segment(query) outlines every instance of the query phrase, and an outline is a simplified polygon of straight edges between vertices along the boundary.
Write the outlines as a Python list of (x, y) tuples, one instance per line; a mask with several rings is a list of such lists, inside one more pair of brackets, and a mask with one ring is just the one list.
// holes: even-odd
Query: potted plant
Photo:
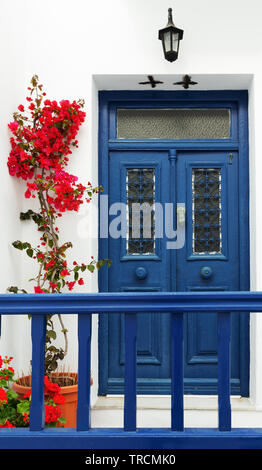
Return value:
[[(5, 428), (26, 427), (29, 425), (31, 393), (28, 390), (23, 396), (19, 396), (12, 388), (12, 384), (15, 384), (14, 379), (14, 370), (10, 365), (13, 358), (5, 356), (4, 360), (0, 355), (0, 428)], [(65, 399), (61, 393), (61, 388), (56, 384), (49, 381), (47, 377), (45, 377), (45, 426), (50, 427), (63, 426), (66, 421), (62, 416), (61, 406), (65, 401)]]
[[(57, 223), (67, 211), (78, 211), (80, 206), (85, 202), (89, 204), (93, 196), (101, 191), (103, 187), (93, 187), (89, 181), (85, 186), (79, 182), (77, 177), (67, 172), (66, 168), (73, 148), (79, 146), (76, 138), (79, 128), (85, 119), (84, 104), (83, 100), (75, 101), (63, 100), (59, 102), (47, 99), (37, 75), (34, 75), (28, 88), (27, 106), (20, 104), (17, 111), (13, 115), (14, 119), (8, 126), (12, 133), (10, 140), (11, 148), (8, 160), (8, 167), (10, 175), (22, 179), (26, 182), (25, 198), (38, 200), (39, 206), (38, 210), (29, 209), (19, 215), (22, 221), (32, 220), (35, 224), (40, 237), (39, 244), (33, 247), (31, 243), (18, 240), (13, 242), (13, 247), (24, 252), (38, 265), (36, 276), (29, 280), (34, 283), (34, 292), (50, 294), (68, 291), (73, 291), (76, 287), (84, 285), (84, 274), (94, 272), (106, 263), (110, 267), (110, 260), (102, 260), (96, 261), (92, 256), (89, 262), (73, 262), (71, 267), (67, 260), (67, 250), (72, 248), (72, 242), (60, 243), (59, 238), (60, 230)], [(58, 366), (67, 354), (68, 348), (68, 332), (61, 315), (57, 316), (64, 338), (64, 347), (57, 347), (54, 342), (58, 336), (54, 326), (54, 315), (47, 315), (45, 351), (45, 374), (51, 382), (56, 381), (62, 387), (63, 395), (72, 399), (71, 388), (77, 393), (77, 373), (57, 373)], [(25, 289), (14, 286), (10, 286), (7, 290), (12, 293), (28, 293)], [(18, 385), (30, 387), (30, 376), (17, 381)], [(73, 421), (67, 417), (67, 426), (71, 427)], [(75, 398), (74, 409), (76, 408), (76, 396)], [(27, 379), (27, 384), (23, 383)]]

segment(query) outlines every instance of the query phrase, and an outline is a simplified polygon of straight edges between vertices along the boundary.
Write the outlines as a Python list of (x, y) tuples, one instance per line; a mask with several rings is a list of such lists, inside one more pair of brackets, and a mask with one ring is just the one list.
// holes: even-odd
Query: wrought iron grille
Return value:
[(155, 253), (155, 239), (154, 235), (155, 231), (154, 216), (155, 190), (155, 170), (152, 168), (131, 168), (127, 169), (126, 180), (127, 215), (128, 234), (126, 242), (126, 246), (127, 254), (136, 255), (145, 255)]
[(219, 254), (222, 252), (221, 207), (221, 169), (217, 168), (193, 168), (192, 175), (192, 201), (193, 235), (193, 254)]

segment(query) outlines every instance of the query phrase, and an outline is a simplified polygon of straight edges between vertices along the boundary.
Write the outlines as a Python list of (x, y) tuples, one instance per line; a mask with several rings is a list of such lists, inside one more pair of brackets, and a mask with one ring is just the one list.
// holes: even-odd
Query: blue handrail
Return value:
[(86, 294), (0, 294), (0, 314), (11, 314), (46, 313), (60, 313), (67, 314), (127, 312), (125, 313), (150, 312), (204, 312), (208, 311), (213, 312), (262, 312), (262, 292), (239, 292), (235, 291), (221, 292), (200, 292), (146, 292), (148, 293), (134, 292), (104, 293)]

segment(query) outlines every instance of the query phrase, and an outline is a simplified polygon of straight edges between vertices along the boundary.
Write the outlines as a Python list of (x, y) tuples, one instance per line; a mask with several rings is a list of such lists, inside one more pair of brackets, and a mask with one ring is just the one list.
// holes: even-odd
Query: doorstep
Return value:
[[(184, 395), (184, 410), (199, 410), (203, 411), (208, 410), (217, 410), (218, 406), (218, 397), (214, 395)], [(137, 409), (164, 410), (171, 410), (171, 399), (170, 395), (165, 396), (163, 395), (159, 396), (147, 395), (137, 395)], [(108, 395), (98, 397), (92, 409), (96, 410), (123, 409), (124, 403), (124, 395)], [(258, 410), (249, 398), (237, 396), (231, 396), (231, 409), (237, 411), (262, 411)]]
[[(185, 428), (218, 428), (217, 396), (206, 396), (184, 395), (184, 418)], [(137, 428), (170, 428), (171, 424), (171, 416), (170, 409), (171, 400), (170, 396), (137, 396)], [(94, 428), (106, 428), (123, 427), (123, 418), (124, 396), (111, 395), (104, 397), (99, 397), (92, 408), (91, 415), (91, 426)], [(232, 428), (262, 428), (262, 409), (257, 409), (250, 399), (237, 396), (231, 396), (232, 418)]]

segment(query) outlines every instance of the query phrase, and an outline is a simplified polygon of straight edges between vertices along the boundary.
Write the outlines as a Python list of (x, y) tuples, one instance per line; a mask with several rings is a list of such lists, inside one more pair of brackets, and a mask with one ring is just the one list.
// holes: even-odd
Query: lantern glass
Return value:
[(172, 51), (177, 52), (178, 52), (179, 42), (179, 34), (173, 32), (172, 35)]
[(165, 52), (167, 53), (172, 51), (171, 40), (171, 34), (173, 34), (169, 31), (165, 33), (164, 34), (164, 42)]

